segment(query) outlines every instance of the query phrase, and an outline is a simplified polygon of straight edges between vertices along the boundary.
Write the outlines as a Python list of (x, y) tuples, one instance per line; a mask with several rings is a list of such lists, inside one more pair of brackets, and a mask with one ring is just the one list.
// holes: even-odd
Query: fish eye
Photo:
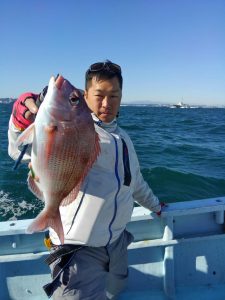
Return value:
[(74, 96), (70, 97), (70, 103), (73, 105), (78, 105), (80, 101), (80, 98), (78, 96), (72, 95)]

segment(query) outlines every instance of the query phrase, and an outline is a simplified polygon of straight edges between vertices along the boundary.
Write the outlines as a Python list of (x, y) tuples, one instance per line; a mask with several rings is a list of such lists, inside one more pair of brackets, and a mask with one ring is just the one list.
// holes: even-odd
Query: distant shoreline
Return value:
[[(121, 106), (139, 106), (159, 107), (172, 108), (172, 106), (174, 104), (170, 104), (154, 103), (133, 103), (123, 102), (122, 101)], [(190, 107), (186, 108), (173, 108), (175, 110), (185, 109), (186, 110), (196, 108), (225, 108), (225, 105), (217, 105), (219, 106), (213, 105), (190, 105)]]
[[(160, 103), (144, 102), (140, 102), (136, 103), (132, 102), (123, 102), (122, 100), (121, 106), (142, 106), (159, 107), (166, 107), (171, 108), (173, 104), (167, 103)], [(190, 105), (190, 107), (184, 109), (199, 108), (225, 108), (225, 105), (201, 105), (195, 104), (197, 105)], [(0, 98), (0, 103), (10, 103), (15, 101), (17, 99), (15, 98)], [(174, 108), (175, 110), (178, 109), (183, 109), (181, 108)]]

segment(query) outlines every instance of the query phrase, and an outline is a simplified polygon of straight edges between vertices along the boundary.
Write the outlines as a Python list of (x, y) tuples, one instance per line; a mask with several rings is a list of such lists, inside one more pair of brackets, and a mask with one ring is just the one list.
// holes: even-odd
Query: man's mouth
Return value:
[(108, 111), (106, 112), (101, 112), (101, 114), (108, 115), (110, 115), (112, 113)]

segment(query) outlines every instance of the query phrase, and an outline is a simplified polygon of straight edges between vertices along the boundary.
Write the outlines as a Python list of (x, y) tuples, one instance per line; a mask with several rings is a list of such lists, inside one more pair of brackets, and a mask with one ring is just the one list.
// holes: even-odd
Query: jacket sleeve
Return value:
[[(16, 160), (19, 156), (21, 152), (19, 148), (16, 145), (16, 141), (21, 132), (15, 127), (12, 121), (12, 116), (11, 116), (9, 121), (8, 136), (8, 155), (14, 160)], [(29, 162), (31, 158), (30, 153), (30, 148), (27, 152), (23, 157), (22, 162), (27, 163)]]
[(135, 150), (133, 146), (133, 152), (132, 159), (133, 157), (133, 162), (135, 165), (135, 175), (134, 190), (133, 194), (134, 200), (140, 204), (142, 206), (154, 212), (160, 212), (161, 210), (161, 206), (158, 198), (154, 194), (152, 190), (144, 179), (141, 173), (138, 158)]

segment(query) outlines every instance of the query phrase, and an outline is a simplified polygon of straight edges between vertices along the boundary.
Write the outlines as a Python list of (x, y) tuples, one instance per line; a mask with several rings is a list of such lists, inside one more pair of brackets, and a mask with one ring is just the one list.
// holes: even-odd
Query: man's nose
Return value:
[(102, 106), (105, 107), (110, 107), (110, 101), (109, 97), (104, 97), (103, 101), (102, 102)]

